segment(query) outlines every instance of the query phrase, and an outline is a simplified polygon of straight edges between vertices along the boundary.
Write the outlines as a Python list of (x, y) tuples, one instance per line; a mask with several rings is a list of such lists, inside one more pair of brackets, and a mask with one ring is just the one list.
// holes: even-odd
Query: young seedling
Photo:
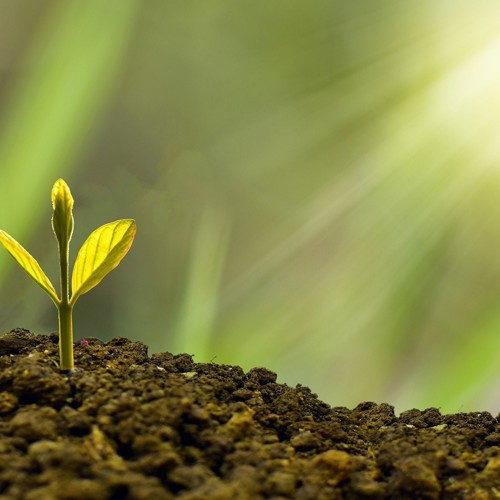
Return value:
[(71, 295), (69, 284), (69, 244), (72, 236), (74, 222), (72, 212), (74, 201), (68, 186), (63, 179), (55, 181), (52, 191), (52, 204), (53, 208), (52, 225), (59, 246), (60, 280), (60, 298), (51, 282), (38, 263), (18, 242), (5, 232), (0, 229), (0, 242), (23, 269), (50, 297), (58, 310), (60, 367), (63, 370), (74, 370), (73, 347), (73, 332), (72, 313), (76, 300), (94, 287), (112, 270), (117, 266), (131, 247), (136, 231), (135, 221), (131, 219), (118, 220), (104, 225), (92, 232), (79, 251), (74, 266), (71, 281)]

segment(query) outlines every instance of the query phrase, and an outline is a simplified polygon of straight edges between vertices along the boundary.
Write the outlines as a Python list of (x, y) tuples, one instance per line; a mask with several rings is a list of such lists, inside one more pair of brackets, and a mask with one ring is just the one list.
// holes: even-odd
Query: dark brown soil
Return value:
[(0, 337), (0, 498), (44, 500), (163, 499), (205, 500), (210, 499), (348, 499), (366, 498), (417, 499), (421, 498), (486, 499), (500, 498), (500, 420), (485, 412), (442, 416), (437, 409), (405, 411), (398, 418), (389, 404), (362, 403), (352, 410), (341, 407), (333, 408), (322, 402), (306, 387), (291, 388), (276, 382), (276, 374), (260, 367), (245, 373), (237, 366), (195, 363), (189, 355), (155, 354), (148, 358), (146, 345), (119, 337), (106, 344), (92, 337), (75, 347), (76, 371), (70, 374), (59, 372), (57, 336), (37, 336), (20, 329)]

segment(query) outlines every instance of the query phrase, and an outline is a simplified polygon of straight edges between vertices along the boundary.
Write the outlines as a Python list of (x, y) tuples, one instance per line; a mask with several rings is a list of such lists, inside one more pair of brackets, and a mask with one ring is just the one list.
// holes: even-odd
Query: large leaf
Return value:
[(11, 255), (31, 278), (45, 290), (56, 304), (59, 304), (59, 299), (55, 290), (51, 282), (42, 269), (34, 257), (28, 252), (12, 237), (2, 230), (0, 230), (0, 242)]
[(74, 304), (78, 297), (87, 292), (94, 287), (112, 270), (117, 266), (126, 254), (132, 244), (136, 231), (136, 225), (134, 220), (128, 219), (123, 219), (103, 225), (94, 231), (88, 238), (82, 246), (77, 256), (74, 267), (72, 277), (72, 291), (71, 304)]
[(74, 221), (72, 212), (74, 201), (69, 188), (65, 181), (62, 179), (58, 179), (54, 184), (51, 195), (53, 208), (52, 225), (55, 234), (61, 248), (66, 249), (71, 239), (73, 231)]

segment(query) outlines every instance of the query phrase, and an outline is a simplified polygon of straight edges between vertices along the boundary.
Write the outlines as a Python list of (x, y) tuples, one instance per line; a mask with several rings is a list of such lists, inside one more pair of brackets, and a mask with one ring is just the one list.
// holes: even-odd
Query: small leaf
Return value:
[(72, 288), (73, 292), (70, 303), (74, 304), (78, 297), (87, 292), (94, 287), (112, 270), (117, 266), (126, 254), (132, 244), (136, 231), (136, 225), (134, 220), (128, 219), (124, 219), (109, 223), (104, 225), (92, 232), (79, 251), (74, 266), (72, 278)]
[(49, 295), (56, 304), (56, 306), (59, 302), (59, 299), (55, 290), (51, 282), (42, 269), (34, 257), (30, 254), (13, 238), (4, 231), (0, 230), (0, 242), (4, 247), (32, 279), (40, 285)]
[(51, 196), (53, 209), (52, 226), (60, 247), (63, 248), (67, 248), (73, 232), (74, 221), (72, 212), (74, 201), (69, 188), (65, 181), (62, 179), (58, 179), (55, 183), (53, 187)]

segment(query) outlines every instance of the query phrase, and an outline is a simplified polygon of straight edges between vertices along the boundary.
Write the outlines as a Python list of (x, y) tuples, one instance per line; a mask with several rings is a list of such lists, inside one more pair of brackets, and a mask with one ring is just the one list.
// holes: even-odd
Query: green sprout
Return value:
[(63, 179), (59, 179), (54, 184), (51, 195), (53, 208), (52, 225), (58, 243), (59, 253), (61, 297), (58, 296), (53, 285), (38, 263), (18, 242), (5, 232), (0, 229), (0, 242), (23, 269), (50, 297), (58, 310), (60, 369), (65, 370), (74, 370), (73, 345), (73, 328), (72, 315), (74, 304), (79, 297), (93, 288), (112, 270), (118, 265), (131, 247), (136, 231), (135, 221), (131, 219), (122, 219), (104, 225), (92, 232), (79, 250), (74, 266), (71, 281), (71, 296), (69, 285), (69, 244), (72, 236), (74, 222), (72, 212), (74, 201), (68, 186)]

